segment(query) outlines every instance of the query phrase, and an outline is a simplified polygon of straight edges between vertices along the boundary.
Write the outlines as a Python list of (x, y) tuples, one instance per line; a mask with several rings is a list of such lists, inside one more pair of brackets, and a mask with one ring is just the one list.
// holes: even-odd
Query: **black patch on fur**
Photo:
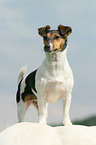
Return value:
[(35, 77), (37, 70), (34, 71), (27, 76), (25, 80), (25, 83), (26, 85), (24, 89), (24, 92), (21, 94), (23, 102), (25, 100), (25, 96), (30, 94), (34, 95), (34, 92), (33, 94), (32, 89), (36, 92), (37, 92), (35, 86)]
[(23, 79), (24, 78), (22, 78), (19, 83), (18, 86), (18, 88), (16, 96), (16, 102), (19, 103), (20, 101), (20, 93), (21, 83)]

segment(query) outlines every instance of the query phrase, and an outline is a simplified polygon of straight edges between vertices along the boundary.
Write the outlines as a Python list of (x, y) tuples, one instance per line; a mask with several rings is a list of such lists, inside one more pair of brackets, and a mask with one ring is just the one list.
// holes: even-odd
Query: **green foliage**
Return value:
[(96, 126), (96, 116), (92, 116), (92, 117), (87, 118), (83, 120), (78, 120), (73, 122), (74, 125), (79, 125), (92, 126)]
[[(81, 120), (73, 121), (72, 124), (75, 125), (79, 125), (92, 126), (96, 126), (96, 116), (94, 116)], [(54, 124), (50, 126), (54, 127), (59, 126), (63, 126), (63, 124), (60, 124), (56, 125), (58, 124)]]

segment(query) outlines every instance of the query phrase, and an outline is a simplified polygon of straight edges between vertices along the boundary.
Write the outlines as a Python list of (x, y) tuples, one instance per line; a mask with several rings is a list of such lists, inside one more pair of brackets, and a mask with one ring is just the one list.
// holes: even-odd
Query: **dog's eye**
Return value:
[(46, 41), (47, 40), (47, 36), (44, 36), (44, 40)]
[(59, 36), (55, 36), (55, 39), (59, 39), (61, 37)]

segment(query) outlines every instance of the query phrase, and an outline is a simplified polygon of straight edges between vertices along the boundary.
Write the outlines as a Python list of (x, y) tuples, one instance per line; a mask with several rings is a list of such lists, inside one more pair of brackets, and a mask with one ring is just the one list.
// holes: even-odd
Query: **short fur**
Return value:
[(68, 36), (72, 31), (71, 27), (60, 25), (59, 25), (57, 30), (51, 30), (49, 25), (47, 25), (47, 26), (39, 28), (38, 31), (39, 35), (43, 37), (44, 47), (44, 49), (46, 56), (43, 62), (40, 67), (25, 77), (23, 71), (24, 70), (21, 70), (19, 75), (19, 77), (22, 73), (23, 75), (20, 79), (20, 76), (19, 79), (17, 94), (16, 96), (17, 104), (18, 121), (20, 122), (24, 120), (24, 117), (26, 112), (28, 108), (31, 103), (38, 109), (39, 115), (39, 122), (42, 124), (46, 124), (47, 114), (47, 109), (48, 103), (55, 103), (61, 98), (63, 98), (63, 124), (66, 125), (71, 125), (70, 117), (69, 116), (69, 112), (71, 100), (71, 94), (74, 82), (73, 78), (73, 74), (67, 60), (67, 55), (66, 57), (67, 49), (67, 42)]

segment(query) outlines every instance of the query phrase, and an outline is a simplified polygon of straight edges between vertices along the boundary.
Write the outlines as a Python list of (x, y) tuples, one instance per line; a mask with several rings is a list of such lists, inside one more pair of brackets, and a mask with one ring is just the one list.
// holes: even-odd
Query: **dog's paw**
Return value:
[(71, 123), (70, 119), (67, 119), (63, 121), (63, 125), (65, 126), (69, 126), (73, 124)]
[(40, 119), (39, 124), (43, 125), (47, 125), (46, 121), (42, 120), (41, 121)]
[(63, 123), (64, 126), (69, 126), (73, 124), (70, 122), (66, 122), (68, 123)]
[(39, 122), (39, 124), (44, 125), (48, 125), (44, 122)]

